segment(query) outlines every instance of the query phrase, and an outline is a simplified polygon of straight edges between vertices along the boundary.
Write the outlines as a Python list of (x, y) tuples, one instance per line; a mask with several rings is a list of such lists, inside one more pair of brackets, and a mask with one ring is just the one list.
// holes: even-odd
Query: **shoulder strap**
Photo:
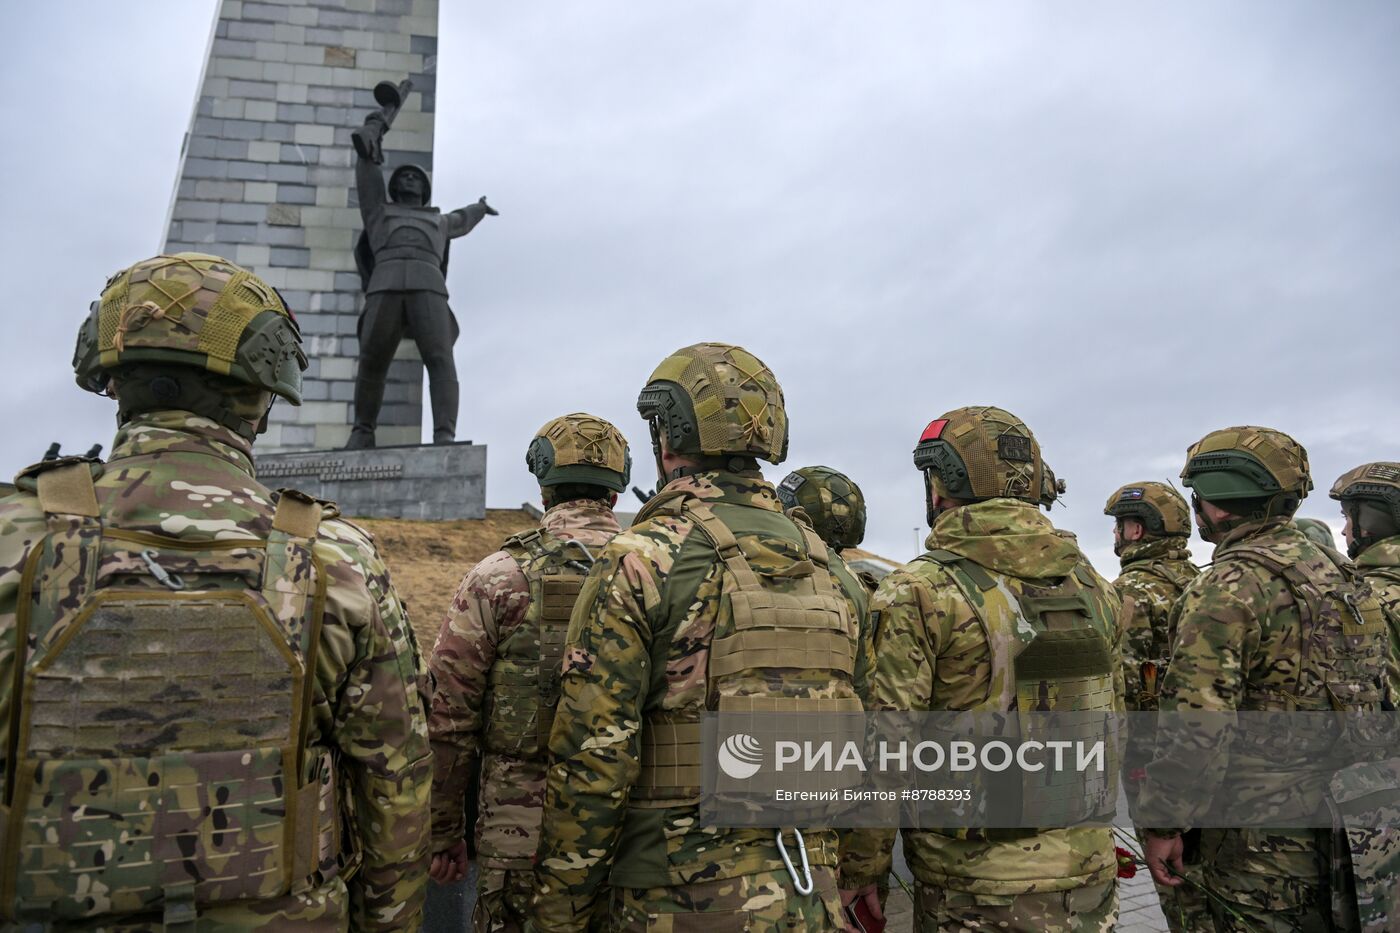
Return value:
[(997, 582), (984, 568), (959, 554), (941, 549), (933, 549), (922, 554), (915, 559), (955, 569), (981, 592), (987, 592), (995, 588)]
[(763, 589), (760, 581), (740, 549), (736, 538), (727, 526), (717, 517), (709, 506), (695, 498), (685, 502), (685, 514), (695, 522), (697, 527), (710, 541), (741, 589)]

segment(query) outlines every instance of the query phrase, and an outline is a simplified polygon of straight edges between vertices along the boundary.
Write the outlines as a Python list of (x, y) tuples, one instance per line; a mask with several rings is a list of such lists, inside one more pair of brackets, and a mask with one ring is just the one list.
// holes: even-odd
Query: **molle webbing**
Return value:
[(501, 636), (490, 675), (491, 711), (483, 743), (490, 752), (527, 760), (544, 757), (558, 700), (562, 660), (569, 620), (591, 562), (588, 550), (578, 541), (555, 537), (539, 529), (508, 539), (505, 548), (517, 564), (528, 585), (529, 601), (522, 623)]
[(335, 874), (339, 815), (330, 755), (325, 749), (308, 749), (308, 729), (326, 579), (311, 549), (322, 511), (319, 502), (283, 492), (268, 539), (188, 540), (103, 526), (88, 466), (77, 472), (61, 467), (39, 485), (50, 531), (27, 564), (21, 586), (20, 627), (34, 636), (35, 650), (16, 667), (23, 684), (11, 723), (13, 752), (6, 790), (11, 809), (0, 858), (0, 913), (15, 920), (75, 919), (164, 909), (167, 923), (192, 923), (199, 905), (281, 896), (316, 873)]
[[(1299, 650), (1300, 659), (1291, 691), (1263, 690), (1254, 699), (1281, 701), (1290, 708), (1351, 708), (1352, 702), (1333, 693), (1344, 686), (1378, 685), (1388, 629), (1382, 608), (1367, 588), (1357, 586), (1357, 572), (1331, 549), (1318, 547), (1341, 580), (1320, 574), (1310, 561), (1282, 561), (1266, 547), (1244, 545), (1232, 547), (1227, 556), (1256, 564), (1284, 581), (1292, 596), (1300, 618)], [(1326, 697), (1311, 695), (1303, 681), (1309, 673), (1325, 685)], [(1329, 656), (1325, 675), (1313, 669), (1313, 656), (1319, 647)], [(1328, 636), (1328, 626), (1338, 627), (1334, 637)], [(1370, 650), (1365, 649), (1365, 642), (1373, 642)]]
[(855, 665), (855, 638), (844, 597), (839, 593), (829, 572), (827, 548), (815, 534), (799, 524), (809, 556), (785, 569), (782, 576), (811, 580), (815, 592), (803, 593), (780, 592), (765, 586), (744, 556), (732, 532), (707, 507), (688, 502), (686, 512), (712, 543), (737, 587), (727, 592), (733, 614), (734, 634), (713, 639), (709, 664), (710, 680), (731, 676), (745, 670), (795, 668), (838, 671), (850, 677)]
[[(1115, 708), (1113, 677), (1115, 666), (1108, 634), (1113, 624), (1089, 595), (1099, 587), (1092, 573), (1080, 562), (1070, 574), (1047, 586), (1009, 576), (996, 577), (988, 570), (950, 551), (934, 550), (919, 559), (944, 566), (983, 628), (992, 661), (990, 684), (1004, 684), (1003, 692), (989, 695), (982, 708), (998, 712), (1017, 711), (1024, 714), (1085, 712), (1093, 715), (1056, 720), (1053, 734), (1039, 734), (1049, 723), (1032, 715), (1019, 720), (1020, 738), (1036, 740), (1078, 738), (1091, 742), (1102, 738), (1102, 716)], [(1064, 826), (1102, 818), (1111, 813), (1117, 792), (1116, 773), (1111, 767), (1105, 778), (1097, 780), (1087, 775), (1007, 771), (985, 777), (987, 787), (1014, 812), (1019, 806), (1019, 821), (1028, 826), (1041, 817), (1047, 826)], [(1019, 838), (1028, 830), (986, 830), (986, 838)]]
[[(742, 551), (732, 530), (704, 502), (685, 500), (684, 510), (724, 564), (721, 605), (728, 603), (732, 631), (713, 635), (707, 668), (708, 694), (717, 697), (718, 710), (724, 713), (788, 713), (861, 712), (863, 704), (855, 695), (820, 697), (805, 695), (810, 689), (793, 685), (797, 695), (784, 694), (775, 684), (790, 678), (793, 670), (807, 677), (814, 671), (828, 671), (832, 681), (848, 682), (854, 670), (857, 632), (845, 600), (833, 582), (827, 548), (812, 531), (789, 521), (790, 528), (801, 533), (805, 554), (767, 577), (771, 582), (765, 584)], [(658, 808), (697, 803), (701, 790), (702, 771), (700, 710), (674, 710), (648, 717), (641, 735), (641, 771), (631, 793), (632, 806)], [(752, 693), (756, 683), (767, 685), (767, 692)]]
[(670, 806), (674, 800), (697, 797), (701, 791), (702, 771), (701, 745), (703, 728), (699, 722), (678, 722), (661, 719), (648, 719), (641, 735), (641, 769), (632, 791), (633, 804), (654, 800), (659, 802), (655, 805)]
[(584, 577), (570, 574), (545, 575), (541, 580), (542, 602), (540, 617), (540, 657), (539, 686), (541, 701), (539, 720), (539, 743), (541, 748), (547, 748), (559, 696), (562, 659), (571, 614), (580, 593)]

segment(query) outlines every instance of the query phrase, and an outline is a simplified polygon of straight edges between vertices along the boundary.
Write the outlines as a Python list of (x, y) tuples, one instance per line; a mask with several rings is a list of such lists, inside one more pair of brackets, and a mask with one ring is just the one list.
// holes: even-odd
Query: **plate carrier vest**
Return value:
[(7, 919), (48, 921), (163, 910), (166, 928), (192, 928), (199, 906), (281, 896), (319, 883), (339, 871), (339, 818), (331, 751), (307, 745), (326, 580), (313, 549), (323, 504), (293, 491), (282, 490), (267, 539), (184, 540), (104, 525), (89, 462), (68, 463), (37, 473), (38, 501), (47, 518), (48, 532), (29, 552), (19, 587), (10, 748), (5, 784), (5, 833), (0, 858), (0, 910)]

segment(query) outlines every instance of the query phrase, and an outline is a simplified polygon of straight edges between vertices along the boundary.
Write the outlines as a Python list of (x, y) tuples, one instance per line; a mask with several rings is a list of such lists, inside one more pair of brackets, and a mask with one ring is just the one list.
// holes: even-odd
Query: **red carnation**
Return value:
[(1138, 867), (1136, 858), (1130, 851), (1118, 845), (1115, 849), (1117, 861), (1117, 878), (1129, 879), (1135, 877)]

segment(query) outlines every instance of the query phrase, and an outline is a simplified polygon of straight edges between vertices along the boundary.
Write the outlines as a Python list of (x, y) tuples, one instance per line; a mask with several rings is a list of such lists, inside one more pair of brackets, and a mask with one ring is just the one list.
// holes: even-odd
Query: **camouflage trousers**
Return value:
[[(1180, 886), (1172, 887), (1154, 883), (1160, 905), (1171, 933), (1195, 933), (1214, 929), (1208, 899), (1200, 887), (1202, 876), (1199, 846), (1200, 830), (1190, 830), (1185, 835), (1185, 875), (1188, 881)], [(1145, 833), (1138, 832), (1137, 837), (1142, 850), (1146, 849)]]
[(796, 894), (792, 879), (786, 871), (768, 871), (683, 886), (646, 889), (614, 889), (609, 930), (617, 933), (767, 933), (771, 931), (828, 931), (842, 929), (842, 912), (833, 868), (814, 865), (811, 870), (814, 886), (811, 895)]
[(534, 889), (534, 875), (530, 869), (511, 870), (482, 867), (479, 873), (477, 898), (472, 917), (473, 930), (477, 933), (519, 933), (524, 927)]
[[(343, 933), (349, 929), (348, 893), (342, 880), (336, 879), (302, 894), (261, 901), (246, 901), (201, 908), (194, 923), (177, 928), (195, 933), (247, 933), (251, 931), (269, 931), (294, 930), (312, 933)], [(169, 929), (160, 914), (117, 917), (101, 916), (79, 921), (16, 924), (0, 926), (0, 930), (22, 933), (151, 933)]]
[(916, 933), (931, 933), (993, 930), (1005, 933), (1020, 931), (1027, 933), (1109, 933), (1117, 924), (1118, 908), (1116, 878), (1102, 884), (1064, 890), (1012, 895), (987, 895), (962, 892), (916, 882), (914, 911)]
[(1208, 902), (1216, 931), (1267, 931), (1273, 933), (1320, 933), (1334, 929), (1319, 834), (1310, 830), (1208, 829), (1202, 831), (1202, 878), (1213, 895)]

